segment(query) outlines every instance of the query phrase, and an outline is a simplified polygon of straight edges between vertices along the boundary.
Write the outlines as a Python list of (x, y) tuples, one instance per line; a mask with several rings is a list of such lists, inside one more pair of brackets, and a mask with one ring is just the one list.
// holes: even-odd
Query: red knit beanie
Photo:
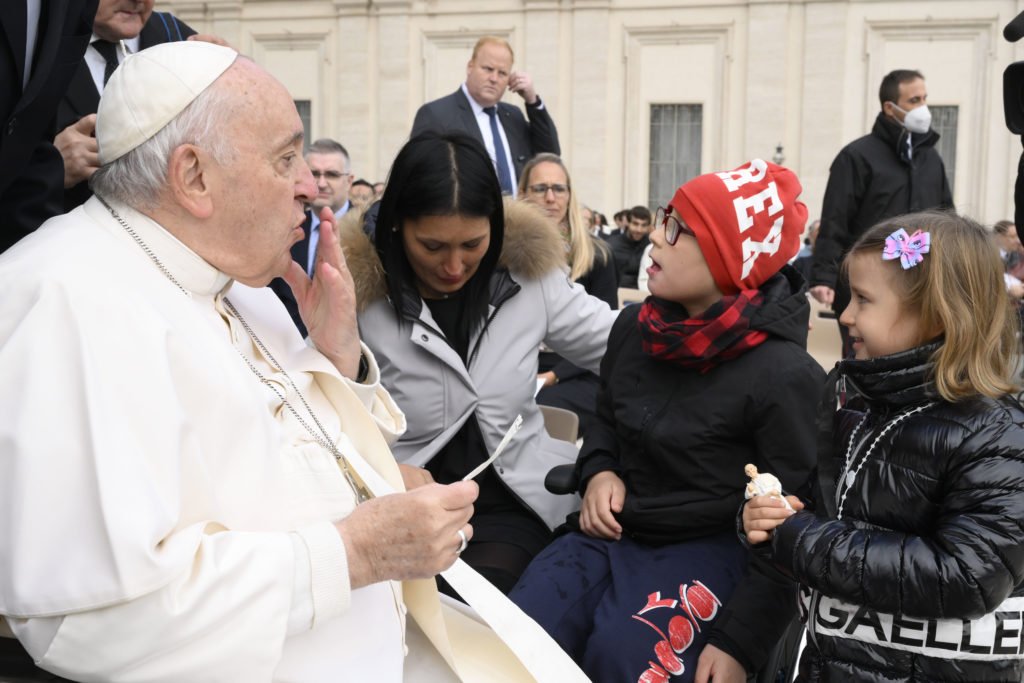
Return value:
[(798, 252), (808, 213), (805, 204), (796, 200), (802, 188), (795, 174), (787, 169), (760, 159), (754, 160), (730, 172), (704, 174), (691, 180), (678, 189), (669, 206), (676, 209), (684, 221), (694, 232), (714, 280), (723, 294), (729, 295), (745, 289), (755, 289), (772, 276)]

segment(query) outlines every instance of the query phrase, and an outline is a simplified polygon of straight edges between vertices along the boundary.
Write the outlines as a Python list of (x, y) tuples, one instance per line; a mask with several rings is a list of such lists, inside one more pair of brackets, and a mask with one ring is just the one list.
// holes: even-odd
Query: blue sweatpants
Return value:
[(607, 541), (572, 532), (557, 539), (535, 557), (508, 596), (548, 632), (595, 683), (637, 681), (644, 683), (693, 680), (698, 658), (714, 620), (746, 571), (747, 553), (732, 532), (666, 546), (649, 546), (631, 540)]

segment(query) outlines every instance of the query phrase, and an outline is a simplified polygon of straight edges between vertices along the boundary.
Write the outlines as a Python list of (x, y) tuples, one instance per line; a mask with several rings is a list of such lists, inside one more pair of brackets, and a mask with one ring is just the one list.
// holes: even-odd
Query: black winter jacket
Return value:
[(870, 133), (845, 146), (832, 163), (823, 201), (820, 231), (814, 247), (810, 286), (825, 285), (837, 290), (833, 310), (840, 313), (849, 302), (849, 287), (838, 279), (839, 263), (859, 236), (882, 220), (896, 216), (929, 209), (953, 208), (953, 201), (942, 160), (935, 148), (939, 135), (933, 131), (912, 135), (913, 155), (907, 155), (907, 130), (880, 112)]
[[(816, 624), (829, 622), (858, 636), (874, 634), (884, 645), (821, 634), (809, 638), (801, 663), (801, 677), (806, 680), (909, 681), (1022, 681), (1021, 659), (980, 662), (963, 658), (964, 651), (984, 641), (958, 620), (975, 618), (994, 610), (1009, 597), (1024, 595), (1024, 410), (1014, 398), (993, 399), (977, 397), (950, 404), (937, 397), (928, 379), (934, 344), (878, 359), (843, 361), (830, 375), (831, 382), (863, 396), (834, 412), (834, 395), (823, 406), (818, 513), (799, 512), (777, 527), (768, 546), (777, 565), (817, 592), (857, 607), (846, 611), (818, 607)], [(848, 448), (853, 430), (858, 445), (851, 460), (855, 475), (837, 519), (836, 483), (845, 477)], [(938, 639), (949, 641), (936, 646), (950, 651), (949, 659), (888, 647), (894, 642), (904, 645)], [(1005, 616), (1002, 646), (1020, 647), (1022, 623), (1020, 610)], [(953, 619), (954, 639), (943, 635), (931, 619)], [(873, 611), (899, 616), (898, 628)], [(932, 404), (897, 423), (898, 415)]]
[[(598, 398), (598, 425), (588, 434), (576, 464), (583, 484), (598, 471), (615, 471), (627, 485), (623, 511), (616, 516), (628, 536), (655, 545), (691, 540), (731, 529), (747, 482), (743, 465), (754, 462), (761, 471), (775, 473), (786, 487), (798, 487), (813, 471), (815, 444), (814, 414), (825, 373), (805, 351), (809, 312), (802, 278), (792, 267), (786, 267), (762, 286), (765, 301), (751, 321), (751, 327), (769, 333), (769, 339), (738, 357), (703, 372), (649, 357), (642, 349), (637, 319), (641, 305), (626, 307), (615, 322), (601, 369), (601, 388)], [(716, 622), (710, 641), (739, 660), (750, 672), (758, 669), (796, 610), (795, 586), (762, 563), (738, 586)], [(568, 522), (578, 530), (575, 518)]]
[(609, 235), (606, 241), (612, 252), (614, 259), (619, 287), (636, 288), (638, 283), (639, 266), (643, 255), (644, 249), (650, 244), (649, 237), (645, 236), (639, 241), (632, 240), (626, 233), (622, 232)]
[[(618, 308), (617, 278), (614, 260), (610, 250), (596, 243), (602, 241), (595, 237), (591, 237), (595, 243), (595, 252), (591, 269), (576, 280), (589, 294), (606, 302), (612, 310)], [(554, 372), (560, 383), (591, 372), (572, 363), (568, 360), (552, 352), (542, 352), (541, 364)]]

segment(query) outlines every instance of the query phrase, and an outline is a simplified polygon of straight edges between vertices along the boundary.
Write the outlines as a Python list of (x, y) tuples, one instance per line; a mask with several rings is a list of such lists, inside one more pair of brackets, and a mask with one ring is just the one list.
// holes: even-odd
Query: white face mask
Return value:
[(902, 123), (903, 127), (910, 132), (920, 134), (927, 133), (930, 128), (931, 122), (931, 114), (926, 104), (907, 112), (891, 101), (890, 103), (895, 109), (905, 114), (905, 117)]

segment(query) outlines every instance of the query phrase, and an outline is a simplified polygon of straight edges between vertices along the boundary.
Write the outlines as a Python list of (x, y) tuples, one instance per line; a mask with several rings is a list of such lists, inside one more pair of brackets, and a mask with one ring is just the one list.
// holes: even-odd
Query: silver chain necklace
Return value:
[(318, 418), (293, 380), (250, 327), (246, 321), (227, 297), (223, 297), (223, 302), (233, 316), (237, 318), (251, 339), (265, 356), (273, 369), (281, 374), (298, 397), (319, 430), (319, 434), (302, 418), (277, 385), (266, 378), (247, 357), (239, 351), (239, 354), (259, 380), (273, 391), (312, 438), (335, 457), (339, 463), (345, 477), (360, 503), (364, 502), (372, 496), (364, 485), (358, 484), (350, 469), (346, 459), (329, 437), (329, 434)]
[(181, 285), (173, 276), (136, 232), (108, 203), (104, 198), (99, 195), (95, 195), (99, 201), (103, 204), (115, 219), (122, 227), (134, 240), (143, 251), (165, 276), (171, 282), (188, 297), (192, 298), (191, 292)]
[[(319, 429), (318, 434), (300, 414), (277, 385), (266, 378), (245, 354), (235, 346), (236, 351), (262, 384), (270, 388), (299, 423), (316, 442), (335, 457), (339, 464), (346, 480), (360, 504), (373, 497), (366, 486), (358, 482), (352, 473), (347, 460), (330, 438), (328, 433), (295, 383), (227, 297), (222, 297), (223, 302), (232, 315), (239, 321), (252, 341), (260, 350), (269, 362), (272, 368), (283, 376), (292, 390), (299, 398), (308, 414)], [(191, 292), (181, 285), (137, 233), (102, 197), (96, 195), (98, 199), (164, 275), (188, 297), (192, 298)]]
[(935, 402), (930, 402), (916, 407), (898, 415), (889, 422), (871, 442), (854, 469), (850, 469), (863, 442), (857, 444), (856, 437), (869, 418), (870, 414), (870, 409), (865, 412), (864, 416), (853, 431), (848, 444), (843, 472), (840, 477), (836, 492), (837, 519), (842, 519), (843, 508), (847, 497), (860, 471), (868, 460), (872, 451), (885, 435), (906, 418), (933, 406)]

